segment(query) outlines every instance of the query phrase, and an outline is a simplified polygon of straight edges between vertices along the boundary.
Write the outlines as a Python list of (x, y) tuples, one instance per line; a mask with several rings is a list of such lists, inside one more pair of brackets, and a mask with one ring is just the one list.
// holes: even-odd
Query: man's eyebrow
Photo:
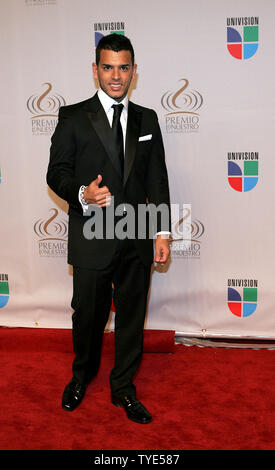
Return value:
[[(127, 63), (123, 64), (119, 64), (118, 67), (121, 67), (130, 66), (130, 63)], [(114, 67), (112, 66), (115, 66), (107, 63), (103, 63), (102, 66)]]

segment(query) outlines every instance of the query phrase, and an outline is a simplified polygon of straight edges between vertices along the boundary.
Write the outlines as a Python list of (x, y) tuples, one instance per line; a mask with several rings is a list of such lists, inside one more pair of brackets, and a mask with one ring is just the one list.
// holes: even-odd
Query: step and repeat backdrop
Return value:
[[(182, 335), (267, 338), (275, 338), (275, 239), (274, 208), (275, 140), (274, 29), (275, 3), (271, 0), (208, 0), (169, 0), (110, 1), (80, 0), (2, 0), (0, 5), (1, 41), (1, 145), (0, 174), (0, 325), (12, 327), (71, 328), (72, 269), (67, 263), (67, 205), (46, 186), (46, 176), (51, 138), (57, 123), (59, 107), (92, 97), (97, 88), (92, 75), (95, 47), (100, 36), (115, 32), (127, 35), (132, 41), (135, 49), (138, 75), (130, 93), (133, 102), (156, 109), (163, 134), (173, 207), (171, 258), (167, 266), (152, 268), (152, 281), (145, 327), (149, 329), (172, 329)], [(109, 324), (111, 330), (115, 313), (111, 311)]]

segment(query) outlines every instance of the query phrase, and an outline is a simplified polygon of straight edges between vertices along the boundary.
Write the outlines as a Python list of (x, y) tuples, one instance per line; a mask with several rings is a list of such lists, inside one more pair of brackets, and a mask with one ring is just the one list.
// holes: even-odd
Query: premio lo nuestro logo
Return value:
[(113, 33), (124, 35), (125, 29), (125, 23), (121, 21), (115, 21), (111, 22), (104, 22), (94, 23), (94, 37), (95, 47), (97, 47), (97, 45), (100, 39), (104, 36), (110, 34), (115, 34)]
[(256, 186), (258, 182), (259, 162), (258, 163), (259, 156), (258, 152), (228, 152), (228, 180), (230, 187), (239, 192), (246, 192), (252, 190)]
[(232, 314), (239, 317), (247, 317), (253, 314), (257, 307), (257, 299), (258, 281), (249, 279), (228, 279), (228, 307)]
[(200, 220), (191, 218), (191, 208), (186, 205), (181, 211), (180, 216), (173, 214), (173, 205), (171, 205), (172, 231), (171, 256), (173, 258), (182, 258), (186, 259), (195, 258), (200, 258), (201, 244), (201, 239), (204, 234), (205, 230), (204, 224)]
[(25, 5), (28, 6), (40, 6), (51, 5), (55, 5), (57, 1), (58, 0), (25, 0)]
[(9, 298), (9, 287), (8, 274), (0, 274), (0, 308), (1, 308), (5, 307), (8, 302)]
[(238, 18), (227, 18), (227, 48), (229, 52), (233, 57), (237, 59), (244, 60), (248, 59), (254, 56), (258, 49), (259, 25), (259, 17), (240, 17)]
[(40, 94), (35, 94), (30, 96), (27, 101), (27, 107), (28, 111), (32, 114), (32, 131), (33, 135), (37, 136), (46, 135), (51, 135), (54, 131), (57, 124), (58, 114), (60, 107), (66, 105), (65, 99), (61, 95), (56, 93), (52, 93), (52, 84), (46, 81), (42, 86), (47, 88)]
[(166, 124), (166, 131), (169, 133), (198, 132), (200, 116), (198, 112), (203, 103), (203, 97), (199, 91), (189, 88), (189, 82), (187, 78), (183, 78), (178, 81), (181, 82), (181, 86), (173, 91), (170, 90), (164, 93), (161, 98), (161, 106), (168, 112), (165, 114)]
[(47, 219), (40, 219), (35, 222), (34, 227), (34, 231), (38, 238), (38, 243), (39, 255), (42, 257), (60, 257), (67, 256), (67, 238), (68, 226), (67, 221), (59, 217), (59, 211), (55, 208), (49, 209), (53, 214)]

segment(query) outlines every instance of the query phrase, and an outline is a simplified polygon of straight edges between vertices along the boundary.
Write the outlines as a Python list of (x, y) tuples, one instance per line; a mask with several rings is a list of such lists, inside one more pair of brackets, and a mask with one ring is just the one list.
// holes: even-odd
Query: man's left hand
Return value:
[(166, 263), (170, 253), (169, 240), (169, 238), (165, 235), (158, 235), (155, 241), (155, 256), (154, 260), (156, 263), (160, 263), (162, 264)]

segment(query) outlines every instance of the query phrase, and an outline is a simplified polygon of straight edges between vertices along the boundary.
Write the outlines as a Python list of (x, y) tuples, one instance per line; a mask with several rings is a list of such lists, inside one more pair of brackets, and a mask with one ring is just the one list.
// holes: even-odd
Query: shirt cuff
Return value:
[(166, 235), (166, 238), (170, 238), (171, 234), (171, 232), (165, 231), (160, 231), (162, 232), (157, 232), (155, 236), (156, 239), (158, 235)]

